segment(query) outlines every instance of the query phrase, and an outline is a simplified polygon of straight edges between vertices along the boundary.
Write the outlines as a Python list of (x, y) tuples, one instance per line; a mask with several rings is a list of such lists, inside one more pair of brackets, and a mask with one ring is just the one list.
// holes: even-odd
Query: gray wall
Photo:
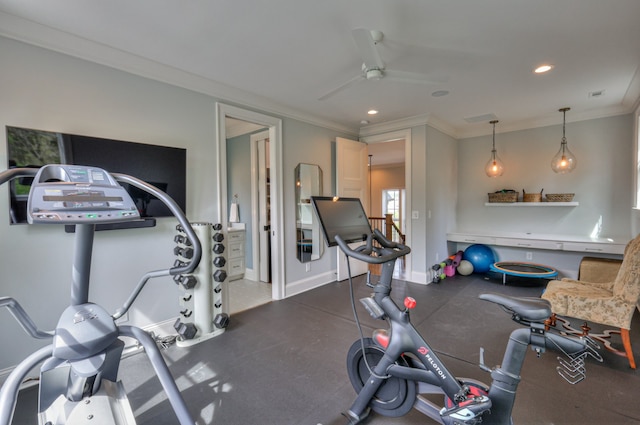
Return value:
[(334, 159), (332, 153), (336, 137), (352, 138), (355, 136), (326, 129), (310, 124), (292, 120), (287, 120), (283, 125), (283, 138), (286, 142), (283, 151), (283, 158), (284, 168), (283, 172), (284, 194), (285, 249), (286, 257), (285, 271), (287, 278), (287, 295), (304, 290), (322, 282), (327, 282), (335, 280), (334, 272), (336, 268), (336, 248), (325, 248), (324, 253), (320, 259), (309, 263), (310, 271), (306, 272), (306, 265), (296, 260), (296, 231), (295, 168), (299, 162), (319, 165), (323, 174), (323, 194), (327, 196), (333, 195), (333, 188), (335, 188), (335, 171), (332, 164)]
[[(0, 80), (0, 164), (8, 164), (4, 126), (8, 125), (187, 148), (187, 214), (190, 220), (215, 222), (217, 215), (216, 170), (216, 122), (215, 98), (140, 77), (43, 49), (0, 37), (0, 52), (4, 61)], [(58, 226), (9, 226), (7, 185), (3, 185), (0, 190), (0, 296), (12, 296), (22, 304), (41, 329), (54, 329), (59, 314), (68, 303), (73, 245), (73, 237)], [(97, 233), (93, 258), (91, 300), (98, 300), (110, 313), (119, 308), (144, 272), (173, 265), (174, 220), (160, 218), (156, 228)], [(293, 170), (298, 162), (317, 163), (323, 168), (326, 188), (331, 187), (331, 140), (336, 136), (350, 136), (283, 117), (285, 227), (286, 285), (300, 289), (331, 281), (325, 272), (335, 269), (335, 259), (326, 254), (307, 271), (295, 258), (295, 217)], [(141, 326), (172, 320), (177, 316), (179, 290), (170, 278), (150, 281), (130, 311), (128, 323)], [(33, 340), (25, 334), (6, 309), (0, 309), (0, 340), (13, 342), (0, 348), (0, 372), (14, 365), (45, 342)]]
[[(215, 168), (210, 165), (215, 162), (215, 104), (209, 97), (17, 42), (0, 37), (0, 51), (3, 58), (3, 70), (0, 76), (0, 164), (7, 164), (5, 125), (9, 125), (178, 147), (187, 148), (187, 210), (189, 218), (196, 221), (211, 221), (216, 215)], [(42, 225), (9, 226), (7, 184), (0, 187), (0, 296), (14, 296), (32, 316), (37, 325), (44, 329), (53, 329), (60, 311), (68, 304), (74, 236), (64, 233), (63, 227)], [(173, 263), (173, 238), (175, 221), (159, 218), (157, 228), (97, 233), (93, 259), (91, 299), (98, 299), (109, 312), (121, 306), (143, 272), (167, 267)], [(130, 312), (130, 323), (145, 325), (176, 317), (178, 289), (170, 278), (152, 280), (141, 294), (139, 301)], [(33, 349), (44, 344), (27, 336), (5, 309), (0, 309), (0, 339), (4, 341), (0, 356), (0, 370), (12, 366)]]
[[(570, 174), (556, 174), (551, 170), (550, 161), (559, 149), (563, 125), (496, 134), (496, 145), (498, 154), (505, 164), (505, 173), (502, 177), (490, 178), (484, 174), (484, 167), (490, 156), (491, 136), (463, 139), (458, 142), (458, 197), (455, 215), (457, 231), (488, 232), (529, 232), (541, 234), (589, 236), (601, 222), (601, 236), (629, 240), (632, 236), (633, 169), (635, 160), (633, 136), (634, 126), (632, 114), (567, 123), (566, 132), (569, 147), (578, 159), (577, 168)], [(578, 207), (555, 207), (505, 208), (485, 206), (487, 194), (504, 188), (534, 192), (544, 189), (544, 193), (575, 193), (574, 201), (580, 202)], [(552, 251), (535, 251), (532, 260), (554, 266), (567, 276), (576, 277), (579, 262), (583, 254)], [(500, 248), (496, 252), (502, 260), (525, 261), (525, 250)]]
[(227, 214), (236, 193), (238, 196), (238, 205), (240, 221), (245, 224), (246, 233), (245, 240), (245, 265), (247, 269), (253, 269), (253, 259), (252, 250), (253, 244), (251, 236), (253, 231), (252, 224), (251, 208), (252, 204), (251, 193), (251, 147), (250, 142), (251, 134), (243, 135), (227, 139), (227, 193), (228, 199)]
[[(412, 128), (412, 210), (419, 211), (419, 218), (411, 222), (414, 272), (427, 276), (428, 267), (447, 253), (446, 232), (454, 230), (528, 229), (580, 234), (590, 227), (598, 216), (603, 215), (603, 233), (630, 235), (633, 153), (633, 124), (629, 115), (567, 124), (569, 145), (579, 159), (578, 170), (569, 176), (553, 175), (548, 163), (558, 149), (562, 126), (558, 126), (497, 135), (497, 148), (508, 169), (501, 180), (488, 179), (482, 172), (490, 151), (490, 137), (456, 140), (426, 125)], [(215, 125), (215, 100), (217, 99), (0, 37), (3, 68), (0, 78), (0, 127), (10, 125), (186, 148), (188, 169), (187, 212), (193, 221), (214, 221), (217, 216)], [(44, 330), (54, 328), (59, 313), (68, 303), (73, 237), (56, 226), (9, 226), (7, 185), (0, 187), (0, 296), (15, 296)], [(314, 163), (322, 167), (324, 192), (328, 196), (335, 185), (333, 158), (335, 136), (355, 138), (351, 135), (283, 117), (283, 177), (286, 296), (332, 280), (336, 264), (335, 248), (327, 250), (320, 260), (311, 263), (310, 272), (295, 257), (295, 225), (294, 170), (297, 163)], [(157, 228), (98, 233), (94, 255), (91, 298), (99, 300), (109, 312), (119, 308), (142, 273), (172, 264), (174, 221), (160, 218)], [(568, 212), (546, 211), (539, 216), (526, 211), (488, 210), (484, 205), (487, 192), (506, 187), (562, 192), (575, 190), (580, 206)], [(129, 323), (142, 326), (175, 318), (179, 291), (170, 279), (151, 281), (130, 313)], [(43, 343), (29, 339), (5, 309), (0, 310), (0, 339), (13, 342), (0, 349), (0, 371), (10, 367)], [(7, 164), (5, 134), (0, 130), (0, 164)]]

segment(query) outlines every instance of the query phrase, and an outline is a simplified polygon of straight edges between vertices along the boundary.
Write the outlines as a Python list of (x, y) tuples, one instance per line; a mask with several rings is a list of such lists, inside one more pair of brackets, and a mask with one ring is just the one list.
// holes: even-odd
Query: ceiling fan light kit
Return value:
[(387, 68), (378, 51), (377, 46), (384, 39), (384, 34), (378, 30), (370, 30), (362, 28), (352, 29), (352, 36), (359, 52), (361, 58), (363, 62), (359, 74), (353, 77), (336, 88), (322, 95), (318, 100), (322, 101), (327, 99), (355, 84), (364, 81), (374, 81), (386, 79), (407, 83), (432, 84), (430, 85), (446, 82), (442, 79), (424, 74), (397, 70)]
[(373, 68), (375, 69), (370, 69), (365, 71), (366, 79), (369, 80), (378, 80), (382, 78), (383, 74), (382, 70)]

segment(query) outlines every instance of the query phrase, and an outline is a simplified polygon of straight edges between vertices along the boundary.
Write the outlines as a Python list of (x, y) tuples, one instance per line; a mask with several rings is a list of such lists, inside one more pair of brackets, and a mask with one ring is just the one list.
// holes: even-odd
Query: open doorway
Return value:
[[(411, 130), (402, 130), (400, 131), (362, 138), (361, 140), (367, 143), (369, 156), (369, 184), (370, 216), (379, 219), (379, 226), (385, 226), (386, 214), (391, 214), (391, 231), (395, 239), (402, 241), (409, 246), (411, 242)], [(396, 262), (395, 278), (406, 280), (411, 280), (411, 256), (407, 256), (401, 261)]]
[[(227, 291), (230, 295), (229, 307), (234, 309), (231, 313), (252, 307), (254, 302), (258, 305), (264, 302), (265, 288), (252, 290), (251, 282), (259, 281), (260, 262), (268, 261), (271, 279), (269, 299), (284, 299), (284, 268), (282, 254), (282, 209), (278, 206), (282, 191), (281, 162), (281, 120), (261, 114), (222, 104), (217, 104), (218, 190), (218, 207), (219, 221), (229, 229), (229, 238), (235, 237), (237, 229), (242, 229), (244, 237), (244, 268), (241, 279), (236, 274), (232, 280), (226, 280)], [(260, 246), (260, 239), (255, 236), (259, 230), (263, 230), (265, 225), (260, 225), (253, 218), (262, 211), (269, 219), (269, 227), (260, 233), (263, 240), (267, 238), (270, 255), (266, 257), (255, 254), (255, 246)], [(267, 210), (259, 205), (256, 194), (259, 190), (255, 187), (260, 172), (269, 185), (269, 205)], [(261, 134), (261, 139), (270, 141), (262, 146), (262, 162), (257, 159), (256, 144), (251, 134)], [(242, 134), (246, 135), (247, 145), (245, 154), (238, 152), (240, 142)], [(244, 164), (228, 163), (239, 157), (243, 157)], [(245, 181), (234, 181), (240, 174)], [(243, 300), (234, 299), (234, 294)]]

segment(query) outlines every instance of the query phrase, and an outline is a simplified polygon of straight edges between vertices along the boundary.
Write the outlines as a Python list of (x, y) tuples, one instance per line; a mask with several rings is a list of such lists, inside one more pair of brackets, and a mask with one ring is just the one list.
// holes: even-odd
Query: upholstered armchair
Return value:
[[(622, 263), (615, 279), (610, 282), (590, 282), (583, 280), (566, 279), (550, 281), (542, 297), (551, 302), (552, 312), (560, 316), (565, 316), (613, 327), (619, 329), (612, 332), (607, 332), (605, 338), (611, 333), (620, 334), (625, 351), (612, 350), (619, 354), (627, 357), (631, 368), (636, 369), (629, 333), (633, 314), (640, 299), (640, 234), (634, 239), (629, 242), (625, 249)], [(588, 332), (589, 327), (585, 325), (582, 332)]]

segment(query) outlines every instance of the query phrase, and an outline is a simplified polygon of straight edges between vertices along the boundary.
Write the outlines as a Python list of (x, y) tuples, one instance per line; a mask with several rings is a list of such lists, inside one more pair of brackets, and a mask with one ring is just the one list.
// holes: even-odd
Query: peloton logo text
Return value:
[(424, 355), (427, 360), (430, 364), (434, 370), (436, 374), (444, 380), (447, 378), (445, 374), (440, 367), (429, 354), (429, 350), (425, 347), (419, 347), (417, 351), (421, 354)]

